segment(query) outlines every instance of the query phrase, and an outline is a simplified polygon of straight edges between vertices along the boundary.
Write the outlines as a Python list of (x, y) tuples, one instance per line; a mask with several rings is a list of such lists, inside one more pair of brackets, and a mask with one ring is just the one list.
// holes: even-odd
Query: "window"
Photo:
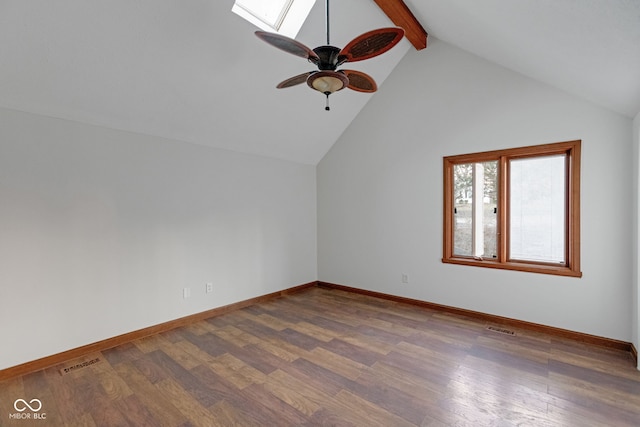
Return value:
[(276, 32), (291, 38), (295, 38), (314, 5), (315, 0), (236, 0), (232, 8), (233, 12), (265, 31)]
[(444, 158), (444, 246), (443, 262), (484, 267), (581, 277), (580, 264), (580, 140), (448, 157)]

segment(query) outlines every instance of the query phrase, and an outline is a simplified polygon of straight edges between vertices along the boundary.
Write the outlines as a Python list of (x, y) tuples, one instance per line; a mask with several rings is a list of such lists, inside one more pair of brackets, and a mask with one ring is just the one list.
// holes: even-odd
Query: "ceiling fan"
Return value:
[(288, 37), (275, 33), (260, 31), (255, 32), (256, 36), (275, 47), (297, 56), (304, 58), (318, 67), (317, 71), (311, 71), (294, 76), (283, 81), (276, 86), (280, 89), (290, 87), (306, 82), (309, 87), (325, 94), (326, 98), (325, 110), (330, 111), (328, 99), (329, 95), (346, 87), (356, 91), (369, 93), (377, 91), (377, 86), (375, 80), (364, 72), (344, 69), (337, 70), (338, 67), (347, 62), (353, 62), (368, 59), (384, 53), (396, 45), (404, 37), (404, 29), (396, 27), (381, 28), (367, 32), (355, 38), (342, 49), (330, 45), (329, 28), (329, 0), (325, 0), (326, 24), (326, 44), (312, 49), (297, 41)]

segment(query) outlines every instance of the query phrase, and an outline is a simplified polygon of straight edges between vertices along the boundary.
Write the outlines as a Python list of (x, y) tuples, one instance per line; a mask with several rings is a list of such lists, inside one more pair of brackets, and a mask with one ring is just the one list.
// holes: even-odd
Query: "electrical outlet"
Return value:
[(206, 284), (206, 293), (210, 293), (213, 292), (213, 283), (209, 282), (207, 283)]
[(185, 299), (190, 297), (191, 295), (191, 291), (189, 287), (185, 287), (184, 289), (183, 287), (183, 298)]
[(403, 273), (402, 275), (401, 273), (401, 282), (404, 284), (408, 284), (408, 275)]

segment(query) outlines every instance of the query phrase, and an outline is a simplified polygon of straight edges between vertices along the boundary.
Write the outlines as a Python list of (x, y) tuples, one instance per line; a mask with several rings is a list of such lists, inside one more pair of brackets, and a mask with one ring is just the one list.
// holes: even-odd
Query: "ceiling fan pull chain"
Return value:
[(325, 109), (326, 111), (330, 111), (329, 102), (329, 98), (330, 92), (325, 92), (326, 98), (326, 104)]

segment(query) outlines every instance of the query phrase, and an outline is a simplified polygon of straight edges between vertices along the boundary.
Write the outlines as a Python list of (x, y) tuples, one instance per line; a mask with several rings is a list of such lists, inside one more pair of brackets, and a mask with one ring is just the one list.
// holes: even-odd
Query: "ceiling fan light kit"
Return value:
[(312, 74), (306, 79), (308, 86), (326, 95), (340, 90), (349, 85), (349, 79), (345, 74), (334, 71), (320, 71)]
[(260, 31), (255, 32), (256, 36), (267, 43), (286, 52), (306, 59), (318, 67), (318, 71), (307, 72), (287, 79), (276, 85), (280, 89), (290, 87), (306, 82), (309, 87), (322, 93), (326, 96), (327, 103), (325, 109), (330, 110), (328, 103), (329, 95), (346, 87), (358, 92), (371, 93), (377, 91), (377, 85), (374, 79), (365, 73), (353, 70), (337, 70), (344, 62), (355, 62), (371, 58), (386, 52), (398, 43), (404, 36), (404, 29), (396, 27), (381, 28), (367, 32), (355, 38), (342, 49), (330, 45), (329, 32), (329, 0), (325, 0), (326, 16), (326, 26), (327, 44), (311, 49), (294, 39), (275, 33)]

